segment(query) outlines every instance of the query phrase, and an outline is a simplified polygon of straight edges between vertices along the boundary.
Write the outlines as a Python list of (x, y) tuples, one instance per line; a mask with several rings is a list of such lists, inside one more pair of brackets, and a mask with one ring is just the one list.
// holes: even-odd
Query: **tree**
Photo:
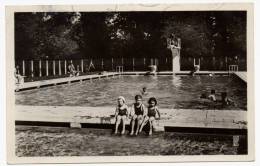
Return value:
[(69, 56), (74, 53), (78, 46), (70, 37), (70, 33), (72, 26), (72, 20), (74, 16), (74, 13), (45, 13), (40, 12), (36, 13), (15, 13), (15, 55), (16, 59), (39, 59), (52, 58), (50, 59), (63, 58)]
[(176, 14), (175, 14), (171, 17), (168, 16), (165, 20), (165, 25), (163, 29), (163, 33), (162, 37), (166, 40), (171, 34), (173, 34), (179, 38), (181, 38), (182, 44), (182, 56), (196, 57), (205, 56), (210, 56), (211, 42), (209, 39), (210, 31), (207, 25), (207, 22), (205, 14), (198, 12), (181, 12)]

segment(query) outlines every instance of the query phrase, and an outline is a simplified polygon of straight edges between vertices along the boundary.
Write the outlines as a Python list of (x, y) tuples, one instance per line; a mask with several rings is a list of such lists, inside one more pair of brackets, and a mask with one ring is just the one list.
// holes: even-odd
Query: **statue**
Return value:
[(171, 34), (169, 38), (167, 40), (167, 48), (171, 50), (172, 56), (172, 69), (173, 73), (180, 72), (180, 55), (181, 43), (181, 39), (176, 37), (174, 34)]

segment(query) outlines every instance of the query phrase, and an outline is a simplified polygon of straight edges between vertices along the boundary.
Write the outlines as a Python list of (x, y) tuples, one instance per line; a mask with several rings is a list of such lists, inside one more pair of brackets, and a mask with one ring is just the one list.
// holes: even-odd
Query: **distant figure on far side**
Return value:
[(79, 76), (79, 72), (77, 71), (76, 70), (72, 62), (70, 62), (68, 66), (68, 72), (70, 75), (70, 77), (77, 76)]
[(24, 82), (24, 77), (20, 74), (19, 70), (19, 66), (17, 66), (16, 65), (14, 74), (15, 78), (15, 83), (18, 84), (23, 84)]
[(153, 76), (157, 75), (157, 66), (155, 65), (151, 65), (147, 67), (150, 67), (150, 71), (144, 74), (147, 75), (155, 75)]

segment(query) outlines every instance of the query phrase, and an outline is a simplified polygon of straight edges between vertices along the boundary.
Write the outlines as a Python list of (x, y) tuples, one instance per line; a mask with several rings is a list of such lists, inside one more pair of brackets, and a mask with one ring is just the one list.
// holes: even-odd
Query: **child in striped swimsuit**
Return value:
[(144, 104), (142, 102), (142, 96), (140, 95), (136, 95), (135, 98), (135, 103), (133, 104), (132, 111), (132, 126), (130, 135), (133, 135), (134, 133), (134, 128), (136, 120), (137, 122), (137, 128), (135, 134), (136, 135), (138, 134), (139, 128), (141, 124), (141, 123), (143, 120), (145, 108)]
[(124, 97), (123, 96), (119, 96), (118, 99), (118, 105), (115, 112), (116, 123), (115, 126), (115, 134), (119, 133), (118, 132), (118, 127), (122, 120), (123, 128), (121, 132), (121, 134), (124, 134), (125, 132), (125, 126), (126, 120), (129, 114), (128, 107), (126, 104), (126, 101)]
[(155, 105), (157, 105), (157, 101), (155, 97), (151, 97), (148, 101), (149, 106), (148, 107), (147, 114), (144, 119), (144, 120), (140, 128), (139, 132), (141, 132), (143, 128), (147, 123), (148, 121), (150, 125), (149, 135), (152, 135), (152, 130), (153, 128), (156, 115), (158, 115), (158, 116), (160, 120), (160, 113), (158, 107)]

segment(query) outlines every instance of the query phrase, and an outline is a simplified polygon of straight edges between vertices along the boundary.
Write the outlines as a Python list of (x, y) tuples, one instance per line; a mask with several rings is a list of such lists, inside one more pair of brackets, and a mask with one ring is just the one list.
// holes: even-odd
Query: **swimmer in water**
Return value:
[(212, 101), (216, 101), (215, 90), (213, 89), (212, 88), (211, 93), (208, 97), (208, 99)]
[(222, 92), (221, 95), (221, 101), (223, 106), (231, 105), (235, 105), (235, 104), (231, 99), (227, 97), (227, 92)]
[(212, 89), (210, 94), (208, 97), (206, 93), (202, 93), (200, 97), (202, 99), (208, 99), (212, 101), (217, 101), (216, 98), (215, 91), (216, 90)]
[(143, 88), (141, 91), (141, 95), (147, 95), (148, 94), (147, 89), (148, 88), (144, 87)]

